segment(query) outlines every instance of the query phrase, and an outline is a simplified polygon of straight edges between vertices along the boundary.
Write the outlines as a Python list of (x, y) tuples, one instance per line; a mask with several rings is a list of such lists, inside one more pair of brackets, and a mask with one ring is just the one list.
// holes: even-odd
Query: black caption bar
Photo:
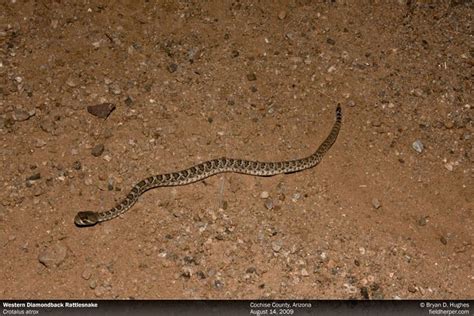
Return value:
[(356, 301), (278, 300), (272, 301), (250, 300), (230, 301), (216, 300), (212, 301), (190, 300), (164, 300), (160, 301), (146, 300), (67, 300), (61, 301), (57, 300), (45, 301), (1, 300), (2, 315), (102, 315), (106, 314), (121, 315), (221, 315), (229, 316), (236, 315), (260, 316), (265, 315), (287, 315), (291, 316), (302, 315), (450, 315), (472, 315), (472, 300), (458, 301), (404, 301), (400, 300), (394, 301)]

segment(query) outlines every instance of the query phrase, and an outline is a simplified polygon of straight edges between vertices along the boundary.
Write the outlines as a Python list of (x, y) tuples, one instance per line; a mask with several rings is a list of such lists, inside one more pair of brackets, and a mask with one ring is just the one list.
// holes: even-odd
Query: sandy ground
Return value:
[[(83, 1), (67, 5), (57, 1), (1, 1), (0, 5), (0, 137), (1, 141), (0, 210), (0, 298), (348, 298), (365, 299), (420, 298), (474, 298), (473, 247), (473, 85), (472, 4), (468, 1), (446, 1), (431, 5), (424, 1), (375, 1), (371, 6), (358, 1), (178, 1), (116, 2)], [(90, 228), (77, 228), (72, 221), (78, 210), (108, 210), (124, 197), (135, 183), (150, 175), (174, 171), (220, 156), (268, 161), (302, 158), (313, 152), (330, 131), (337, 102), (344, 107), (343, 127), (337, 141), (318, 167), (298, 173), (264, 178), (234, 174), (221, 174), (191, 185), (149, 191), (122, 217)], [(115, 108), (105, 120), (89, 113), (86, 107), (104, 103), (113, 103)]]

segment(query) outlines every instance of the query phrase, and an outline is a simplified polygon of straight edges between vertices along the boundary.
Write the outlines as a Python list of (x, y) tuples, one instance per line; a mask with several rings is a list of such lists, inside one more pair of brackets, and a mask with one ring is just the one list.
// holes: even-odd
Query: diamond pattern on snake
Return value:
[(326, 153), (332, 146), (335, 142), (339, 133), (342, 123), (342, 111), (339, 104), (336, 109), (336, 120), (329, 134), (313, 154), (301, 159), (272, 162), (265, 162), (228, 158), (222, 158), (206, 161), (183, 170), (171, 173), (162, 174), (151, 176), (134, 185), (126, 197), (113, 208), (102, 212), (86, 211), (78, 212), (74, 220), (75, 224), (80, 227), (91, 226), (115, 218), (129, 210), (137, 201), (142, 194), (148, 190), (160, 187), (179, 186), (188, 184), (199, 181), (219, 173), (230, 172), (238, 173), (257, 176), (271, 176), (286, 173), (292, 173), (311, 168), (319, 164)]

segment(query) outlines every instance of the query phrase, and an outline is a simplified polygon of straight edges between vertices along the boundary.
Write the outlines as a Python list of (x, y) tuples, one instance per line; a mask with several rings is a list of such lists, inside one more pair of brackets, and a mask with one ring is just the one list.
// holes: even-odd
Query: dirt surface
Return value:
[[(229, 298), (474, 298), (473, 247), (473, 87), (472, 4), (468, 1), (444, 1), (432, 6), (424, 1), (390, 1), (368, 5), (353, 1), (224, 2), (150, 1), (145, 3), (84, 1), (68, 6), (58, 1), (10, 1), (0, 3), (0, 105), (1, 171), (0, 206), (0, 297), (5, 298)], [(134, 207), (120, 218), (89, 228), (77, 228), (72, 221), (78, 210), (106, 210), (122, 199), (135, 183), (148, 176), (182, 169), (203, 161), (223, 156), (268, 161), (302, 158), (312, 153), (327, 135), (334, 121), (337, 102), (344, 108), (343, 126), (337, 141), (318, 167), (298, 173), (264, 178), (224, 173), (188, 186), (156, 189), (145, 193)], [(86, 107), (109, 102), (116, 107), (105, 119), (90, 114)]]

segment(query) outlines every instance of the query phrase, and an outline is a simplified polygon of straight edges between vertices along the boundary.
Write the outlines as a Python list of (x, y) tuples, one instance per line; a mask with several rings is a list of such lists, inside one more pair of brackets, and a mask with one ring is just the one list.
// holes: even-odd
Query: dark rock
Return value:
[(41, 178), (41, 174), (40, 173), (36, 173), (32, 175), (25, 180), (27, 180), (31, 181), (38, 180)]
[(73, 164), (73, 169), (77, 170), (81, 170), (82, 166), (80, 161), (75, 161)]
[(192, 264), (196, 265), (198, 264), (195, 257), (191, 256), (185, 256), (183, 259), (183, 261), (187, 264)]
[(128, 97), (124, 100), (126, 101), (124, 101), (127, 106), (131, 106), (133, 104), (133, 100), (130, 96), (126, 96)]
[(177, 71), (178, 67), (178, 65), (174, 63), (170, 63), (172, 64), (169, 64), (167, 68), (170, 73), (173, 73)]
[(254, 267), (250, 267), (246, 269), (246, 273), (250, 274), (258, 272), (256, 271), (258, 270)]
[(107, 118), (110, 114), (115, 108), (116, 107), (114, 104), (110, 103), (101, 103), (103, 104), (99, 104), (87, 107), (87, 111), (91, 114), (100, 118)]
[(253, 81), (257, 80), (257, 78), (255, 74), (256, 73), (249, 73), (248, 75), (247, 73), (247, 77), (246, 75), (248, 81)]
[(367, 287), (361, 287), (360, 290), (361, 295), (364, 299), (368, 299), (370, 298), (369, 295), (369, 291)]
[(96, 157), (98, 157), (103, 153), (104, 149), (104, 145), (102, 144), (97, 144), (99, 145), (94, 146), (91, 151), (91, 154)]
[(336, 41), (330, 38), (327, 38), (326, 42), (331, 45), (335, 45), (336, 42), (334, 42)]
[(443, 236), (442, 236), (439, 238), (441, 242), (443, 245), (447, 245), (447, 239)]

